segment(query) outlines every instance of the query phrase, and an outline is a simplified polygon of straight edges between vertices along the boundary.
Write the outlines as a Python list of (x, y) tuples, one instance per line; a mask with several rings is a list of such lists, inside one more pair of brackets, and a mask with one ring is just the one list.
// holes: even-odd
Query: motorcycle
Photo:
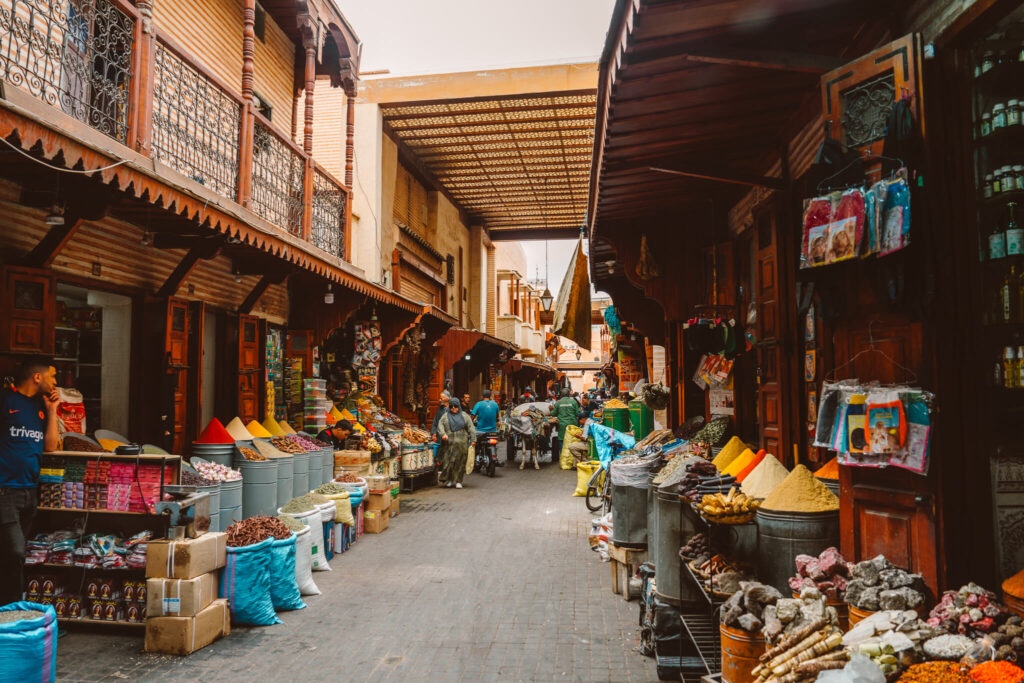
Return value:
[(494, 476), (497, 465), (497, 446), (499, 434), (497, 431), (478, 434), (475, 449), (474, 471), (483, 473), (490, 477)]

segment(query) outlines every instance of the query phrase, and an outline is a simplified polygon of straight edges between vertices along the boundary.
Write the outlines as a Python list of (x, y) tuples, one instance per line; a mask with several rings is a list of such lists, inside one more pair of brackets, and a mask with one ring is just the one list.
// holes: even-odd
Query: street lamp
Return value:
[(546, 286), (544, 291), (540, 297), (540, 301), (544, 311), (550, 313), (553, 302), (553, 297), (549, 289)]

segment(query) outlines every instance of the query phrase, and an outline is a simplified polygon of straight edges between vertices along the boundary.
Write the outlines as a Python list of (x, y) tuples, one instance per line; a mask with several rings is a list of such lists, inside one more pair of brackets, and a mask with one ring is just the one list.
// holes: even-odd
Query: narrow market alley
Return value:
[(627, 681), (656, 680), (654, 660), (636, 653), (637, 606), (610, 593), (608, 565), (587, 547), (589, 516), (581, 499), (571, 497), (576, 474), (545, 463), (540, 471), (503, 467), (492, 480), (478, 474), (468, 476), (464, 490), (431, 488), (403, 497), (400, 516), (383, 535), (364, 534), (350, 551), (331, 560), (332, 571), (313, 574), (323, 594), (307, 598), (307, 609), (280, 615), (285, 624), (260, 628), (233, 627), (231, 635), (185, 658), (141, 653), (138, 636), (74, 629), (58, 643), (58, 681), (225, 681)]

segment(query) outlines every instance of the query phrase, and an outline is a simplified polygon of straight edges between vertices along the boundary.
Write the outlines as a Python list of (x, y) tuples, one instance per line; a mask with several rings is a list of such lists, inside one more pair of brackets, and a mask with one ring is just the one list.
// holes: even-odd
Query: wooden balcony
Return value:
[[(21, 89), (59, 110), (246, 209), (260, 219), (340, 259), (346, 260), (351, 190), (315, 163), (314, 159), (212, 73), (153, 25), (128, 0), (0, 0), (0, 87)], [(181, 181), (165, 178), (172, 186)]]

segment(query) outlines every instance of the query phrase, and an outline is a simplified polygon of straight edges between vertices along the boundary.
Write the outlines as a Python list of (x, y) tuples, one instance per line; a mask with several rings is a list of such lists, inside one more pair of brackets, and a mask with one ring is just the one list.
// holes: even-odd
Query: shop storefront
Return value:
[[(943, 593), (973, 581), (994, 590), (1023, 567), (1015, 534), (1013, 493), (1021, 455), (1017, 447), (1019, 286), (1016, 157), (1022, 152), (1017, 97), (1023, 31), (1013, 4), (983, 3), (966, 12), (950, 3), (924, 3), (865, 21), (848, 2), (822, 8), (814, 23), (824, 30), (802, 35), (799, 53), (781, 55), (760, 46), (808, 27), (806, 15), (785, 6), (752, 29), (727, 13), (713, 19), (707, 9), (619, 4), (609, 37), (600, 82), (616, 84), (599, 92), (598, 158), (603, 162), (591, 194), (591, 260), (596, 289), (611, 293), (618, 316), (654, 344), (665, 343), (671, 400), (669, 424), (678, 429), (694, 417), (718, 424), (792, 473), (802, 466), (835, 484), (835, 545), (853, 564), (881, 556), (920, 577), (930, 607)], [(671, 37), (679, 55), (669, 59), (656, 47)], [(685, 228), (651, 216), (686, 215)], [(704, 45), (710, 31), (719, 43), (713, 55)]]

